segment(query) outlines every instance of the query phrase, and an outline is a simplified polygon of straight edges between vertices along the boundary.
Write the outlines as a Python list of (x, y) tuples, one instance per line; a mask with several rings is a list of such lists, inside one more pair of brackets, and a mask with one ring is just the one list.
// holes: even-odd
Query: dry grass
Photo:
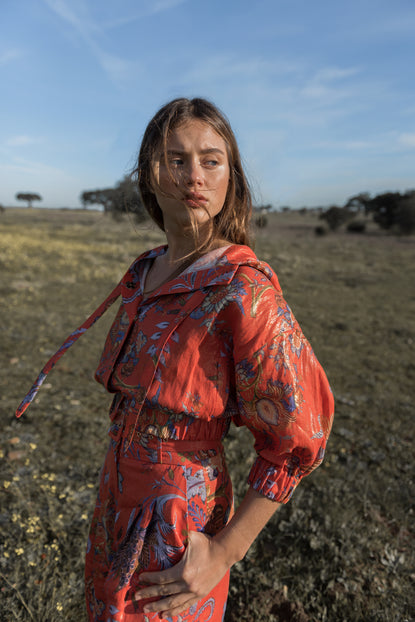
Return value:
[[(242, 562), (233, 571), (227, 622), (262, 620), (286, 622), (336, 621), (401, 622), (414, 620), (414, 458), (413, 437), (415, 368), (413, 352), (415, 336), (415, 239), (390, 237), (373, 230), (367, 235), (352, 235), (342, 232), (319, 238), (314, 236), (315, 217), (289, 214), (272, 214), (268, 228), (258, 232), (256, 252), (276, 269), (287, 298), (330, 378), (338, 404), (327, 459), (321, 468), (301, 484), (292, 501), (275, 516)], [(83, 598), (83, 555), (99, 470), (106, 447), (106, 413), (110, 398), (91, 379), (112, 314), (112, 310), (69, 352), (50, 375), (37, 400), (21, 421), (13, 420), (13, 412), (47, 357), (107, 294), (136, 255), (163, 240), (153, 228), (134, 227), (129, 221), (115, 222), (100, 213), (17, 209), (0, 214), (0, 328), (1, 332), (0, 409), (2, 432), (0, 443), (0, 590), (0, 620), (11, 621), (82, 622), (85, 618)], [(244, 431), (232, 430), (227, 444), (237, 497), (242, 496), (252, 451), (252, 441)]]

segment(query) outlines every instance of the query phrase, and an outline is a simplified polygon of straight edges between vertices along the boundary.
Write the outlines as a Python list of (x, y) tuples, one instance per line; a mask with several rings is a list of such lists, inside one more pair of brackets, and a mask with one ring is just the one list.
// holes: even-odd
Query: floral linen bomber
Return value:
[(112, 421), (111, 438), (124, 442), (125, 447), (144, 435), (167, 440), (205, 440), (224, 437), (232, 419), (236, 425), (246, 425), (254, 435), (257, 458), (250, 472), (248, 481), (253, 488), (269, 498), (282, 503), (287, 502), (299, 481), (322, 462), (333, 415), (333, 399), (325, 374), (284, 299), (275, 273), (246, 246), (231, 245), (209, 262), (209, 254), (196, 262), (177, 278), (143, 298), (142, 285), (153, 258), (165, 252), (166, 246), (145, 253), (134, 262), (124, 277), (121, 285), (122, 303), (108, 336), (95, 378), (115, 395), (110, 414)]

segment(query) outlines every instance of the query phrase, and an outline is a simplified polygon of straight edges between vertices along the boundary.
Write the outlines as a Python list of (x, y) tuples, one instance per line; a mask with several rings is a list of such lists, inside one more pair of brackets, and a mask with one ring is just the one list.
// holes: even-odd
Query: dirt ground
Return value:
[[(342, 232), (315, 237), (316, 215), (271, 214), (267, 228), (257, 231), (256, 253), (276, 270), (287, 299), (329, 377), (336, 398), (336, 417), (324, 464), (300, 485), (292, 500), (273, 517), (243, 561), (233, 568), (226, 622), (262, 621), (279, 622), (409, 622), (415, 620), (414, 474), (415, 320), (415, 238), (386, 235), (370, 225), (365, 235)], [(117, 222), (99, 212), (35, 209), (8, 209), (0, 215), (0, 425), (0, 621), (84, 622), (83, 556), (99, 471), (106, 447), (107, 413), (110, 397), (91, 379), (114, 311), (110, 311), (79, 341), (50, 374), (36, 401), (20, 420), (15, 420), (13, 412), (47, 359), (75, 327), (100, 303), (139, 253), (162, 242), (162, 236), (150, 225), (136, 225), (127, 219)], [(232, 428), (226, 444), (237, 500), (244, 494), (247, 473), (253, 457), (252, 440), (247, 431)]]

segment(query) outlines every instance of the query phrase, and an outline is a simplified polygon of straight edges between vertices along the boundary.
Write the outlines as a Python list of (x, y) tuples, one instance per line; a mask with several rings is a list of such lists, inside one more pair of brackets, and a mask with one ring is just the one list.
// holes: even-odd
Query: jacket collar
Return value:
[[(252, 267), (261, 272), (270, 280), (276, 289), (280, 290), (278, 279), (267, 263), (258, 260), (255, 254), (247, 245), (231, 245), (218, 257), (216, 256), (206, 263), (206, 257), (197, 260), (183, 273), (171, 281), (164, 284), (146, 296), (146, 301), (150, 302), (154, 298), (174, 293), (188, 294), (193, 291), (230, 283), (239, 267), (243, 265)], [(124, 276), (121, 283), (123, 300), (124, 304), (130, 303), (142, 296), (141, 282), (147, 261), (166, 253), (167, 246), (163, 245), (144, 253), (135, 260)]]

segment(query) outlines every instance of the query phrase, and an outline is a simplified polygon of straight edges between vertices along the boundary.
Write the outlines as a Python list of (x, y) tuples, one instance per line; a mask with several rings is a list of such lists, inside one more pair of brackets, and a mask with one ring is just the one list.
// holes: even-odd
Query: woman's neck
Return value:
[(203, 241), (207, 239), (208, 233), (204, 239), (203, 231), (199, 230), (199, 238), (197, 241), (189, 230), (183, 231), (174, 223), (176, 226), (169, 227), (169, 223), (165, 223), (165, 231), (168, 249), (163, 257), (163, 264), (173, 266), (184, 261), (193, 255), (195, 259), (200, 255), (220, 247), (228, 245), (229, 242), (220, 238), (214, 238), (207, 247), (203, 247)]

